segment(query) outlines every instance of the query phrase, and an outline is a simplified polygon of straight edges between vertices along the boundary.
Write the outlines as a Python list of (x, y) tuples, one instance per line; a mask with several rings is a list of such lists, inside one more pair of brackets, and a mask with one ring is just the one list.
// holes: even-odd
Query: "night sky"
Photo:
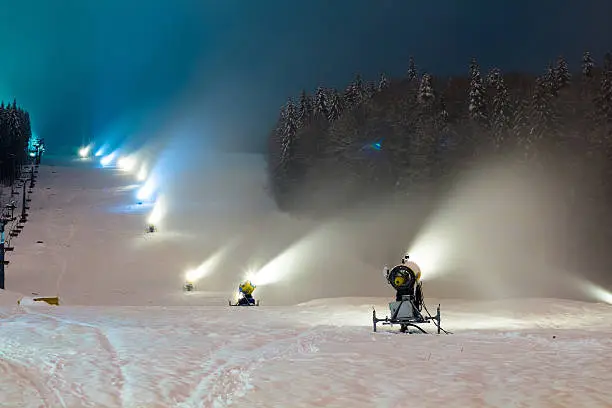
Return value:
[(79, 145), (89, 139), (153, 138), (159, 135), (197, 138), (213, 148), (248, 150), (260, 148), (282, 102), (302, 88), (312, 89), (321, 84), (343, 88), (357, 70), (367, 79), (376, 79), (382, 70), (394, 77), (404, 73), (409, 55), (414, 54), (418, 66), (437, 74), (465, 73), (471, 55), (478, 57), (484, 69), (496, 64), (505, 70), (540, 70), (561, 52), (575, 68), (584, 50), (589, 48), (598, 60), (612, 45), (612, 25), (608, 24), (612, 9), (611, 0), (516, 0), (512, 1), (448, 0), (443, 1), (381, 0), (166, 0), (5, 0), (0, 8), (0, 98), (17, 101), (31, 112), (35, 133), (45, 138), (50, 150)]

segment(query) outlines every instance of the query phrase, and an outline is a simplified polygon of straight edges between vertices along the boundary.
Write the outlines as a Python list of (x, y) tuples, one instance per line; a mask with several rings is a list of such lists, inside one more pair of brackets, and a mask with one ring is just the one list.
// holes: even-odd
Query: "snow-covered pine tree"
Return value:
[(554, 96), (554, 97), (558, 96), (558, 92), (560, 88), (559, 76), (552, 64), (549, 64), (547, 69), (543, 78), (545, 88), (546, 88), (550, 95)]
[(582, 62), (582, 74), (583, 78), (587, 78), (589, 79), (593, 77), (593, 71), (595, 64), (595, 62), (592, 57), (590, 53), (591, 52), (586, 51), (583, 55)]
[(440, 118), (441, 128), (445, 131), (448, 125), (449, 115), (444, 95), (440, 95), (439, 102), (440, 108), (440, 112), (439, 116)]
[(422, 77), (420, 82), (419, 87), (417, 98), (418, 103), (423, 107), (430, 108), (433, 106), (435, 99), (434, 91), (432, 81), (432, 77), (428, 73), (424, 73)]
[(294, 143), (298, 129), (298, 118), (296, 106), (291, 98), (290, 98), (287, 103), (285, 110), (284, 126), (283, 128), (281, 144), (281, 159), (284, 165), (286, 164), (292, 159)]
[(356, 103), (359, 104), (365, 101), (366, 99), (366, 89), (360, 74), (356, 74), (355, 79), (353, 83), (354, 94), (356, 98)]
[(312, 100), (305, 90), (302, 90), (300, 98), (300, 102), (298, 116), (299, 120), (298, 121), (300, 128), (306, 127), (310, 122), (312, 118), (313, 112)]
[[(557, 119), (555, 110), (553, 104), (553, 96), (550, 92), (550, 85), (547, 78), (541, 76), (536, 79), (536, 83), (531, 103), (530, 116), (531, 127), (530, 132), (530, 145), (537, 144), (545, 137), (554, 137), (557, 131)], [(528, 155), (533, 158), (535, 155), (535, 150), (532, 148)]]
[(601, 82), (599, 95), (596, 101), (596, 105), (598, 121), (603, 131), (603, 136), (606, 144), (612, 145), (612, 65), (612, 54), (608, 53), (604, 57), (601, 76)]
[(325, 92), (325, 91), (322, 87), (318, 87), (315, 94), (315, 104), (314, 109), (315, 117), (320, 118), (324, 118), (326, 121), (328, 117), (329, 111), (327, 98)]
[(470, 64), (470, 78), (468, 106), (470, 119), (481, 125), (487, 125), (487, 116), (485, 96), (485, 89), (482, 78), (481, 79), (480, 69), (475, 58), (473, 58)]
[(571, 76), (568, 65), (567, 61), (565, 60), (563, 56), (559, 56), (556, 63), (555, 70), (556, 78), (558, 85), (560, 89), (570, 85), (571, 81)]
[(352, 83), (347, 86), (342, 95), (342, 100), (344, 101), (344, 105), (347, 110), (350, 110), (354, 108), (357, 104), (357, 96), (353, 85)]
[(494, 145), (496, 149), (500, 149), (504, 143), (506, 135), (510, 125), (509, 110), (510, 110), (507, 86), (506, 85), (503, 76), (498, 68), (493, 68), (488, 76), (488, 83), (496, 90), (493, 98), (492, 115), (491, 121), (494, 140)]
[(366, 90), (364, 86), (360, 75), (357, 73), (353, 82), (349, 84), (344, 92), (343, 98), (345, 103), (345, 108), (349, 110), (354, 108), (363, 102), (366, 98)]
[(428, 73), (423, 73), (418, 86), (416, 98), (416, 114), (415, 132), (411, 137), (409, 143), (408, 161), (409, 167), (407, 174), (409, 182), (418, 184), (422, 181), (426, 180), (433, 174), (436, 167), (436, 155), (438, 132), (438, 114), (435, 103), (436, 100), (432, 76)]
[(376, 83), (372, 81), (369, 81), (367, 85), (367, 90), (366, 95), (367, 93), (367, 98), (370, 99), (375, 96), (378, 91), (378, 87)]
[(339, 118), (342, 112), (341, 101), (341, 97), (336, 89), (332, 89), (330, 95), (329, 101), (328, 120), (329, 122), (333, 122)]
[(409, 56), (409, 65), (407, 73), (407, 77), (408, 81), (413, 81), (417, 79), (418, 77), (418, 73), (413, 56)]
[(382, 73), (378, 84), (378, 91), (380, 92), (388, 88), (389, 87), (389, 83), (384, 73)]

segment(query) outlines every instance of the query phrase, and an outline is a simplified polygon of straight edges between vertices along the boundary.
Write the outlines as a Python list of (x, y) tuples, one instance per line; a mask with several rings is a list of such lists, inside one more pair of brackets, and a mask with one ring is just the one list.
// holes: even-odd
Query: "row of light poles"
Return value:
[(0, 209), (0, 289), (5, 290), (5, 267), (11, 262), (5, 259), (6, 252), (14, 251), (14, 248), (5, 240), (6, 226), (10, 223), (18, 221), (17, 225), (10, 229), (9, 234), (11, 238), (17, 237), (23, 229), (28, 217), (27, 210), (31, 209), (27, 204), (32, 200), (27, 195), (33, 193), (38, 173), (38, 168), (41, 162), (42, 154), (44, 150), (44, 141), (40, 140), (35, 146), (34, 156), (30, 155), (31, 161), (29, 173), (18, 180), (22, 183), (18, 186), (22, 188), (21, 213), (18, 219), (15, 214), (17, 206), (13, 197), (19, 194), (15, 187), (16, 183), (12, 183), (10, 197), (11, 201)]

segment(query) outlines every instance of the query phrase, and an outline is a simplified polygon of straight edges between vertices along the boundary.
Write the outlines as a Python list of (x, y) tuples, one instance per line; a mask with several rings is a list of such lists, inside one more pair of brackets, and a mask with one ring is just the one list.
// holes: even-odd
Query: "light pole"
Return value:
[(5, 259), (5, 252), (13, 250), (15, 248), (5, 246), (5, 226), (7, 219), (3, 214), (0, 218), (0, 289), (5, 290), (5, 265), (9, 265), (9, 261)]
[(27, 220), (27, 215), (26, 211), (28, 208), (26, 205), (26, 200), (27, 202), (26, 195), (27, 181), (23, 180), (22, 204), (22, 208), (20, 220), (21, 223), (25, 223)]
[(5, 272), (4, 268), (5, 264), (5, 259), (4, 255), (5, 251), (5, 221), (3, 217), (0, 220), (0, 289), (5, 290)]
[(31, 166), (30, 177), (30, 183), (29, 187), (31, 190), (34, 186), (35, 178), (34, 169), (34, 165)]

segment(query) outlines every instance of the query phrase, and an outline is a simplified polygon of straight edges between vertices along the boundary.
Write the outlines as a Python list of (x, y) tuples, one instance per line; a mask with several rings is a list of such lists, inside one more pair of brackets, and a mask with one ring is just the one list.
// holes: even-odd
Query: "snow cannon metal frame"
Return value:
[(240, 301), (234, 303), (233, 304), (231, 300), (228, 300), (228, 304), (229, 306), (244, 307), (252, 307), (259, 306), (260, 304), (260, 302), (258, 298), (256, 301), (255, 299), (255, 303), (240, 303)]
[[(420, 324), (433, 323), (437, 326), (437, 335), (442, 331), (440, 324), (441, 323), (440, 306), (438, 304), (436, 316), (432, 316), (424, 305), (421, 282), (417, 281), (417, 276), (413, 270), (406, 265), (402, 264), (395, 267), (388, 273), (387, 278), (389, 284), (394, 287), (398, 293), (398, 298), (401, 293), (401, 299), (389, 303), (389, 308), (391, 313), (391, 317), (377, 318), (375, 308), (373, 308), (373, 332), (377, 332), (377, 324), (381, 323), (384, 325), (400, 325), (400, 331), (403, 333), (407, 331), (409, 327), (414, 327), (423, 333), (428, 334), (428, 332), (419, 326)], [(422, 309), (425, 309), (427, 316), (423, 316)]]

